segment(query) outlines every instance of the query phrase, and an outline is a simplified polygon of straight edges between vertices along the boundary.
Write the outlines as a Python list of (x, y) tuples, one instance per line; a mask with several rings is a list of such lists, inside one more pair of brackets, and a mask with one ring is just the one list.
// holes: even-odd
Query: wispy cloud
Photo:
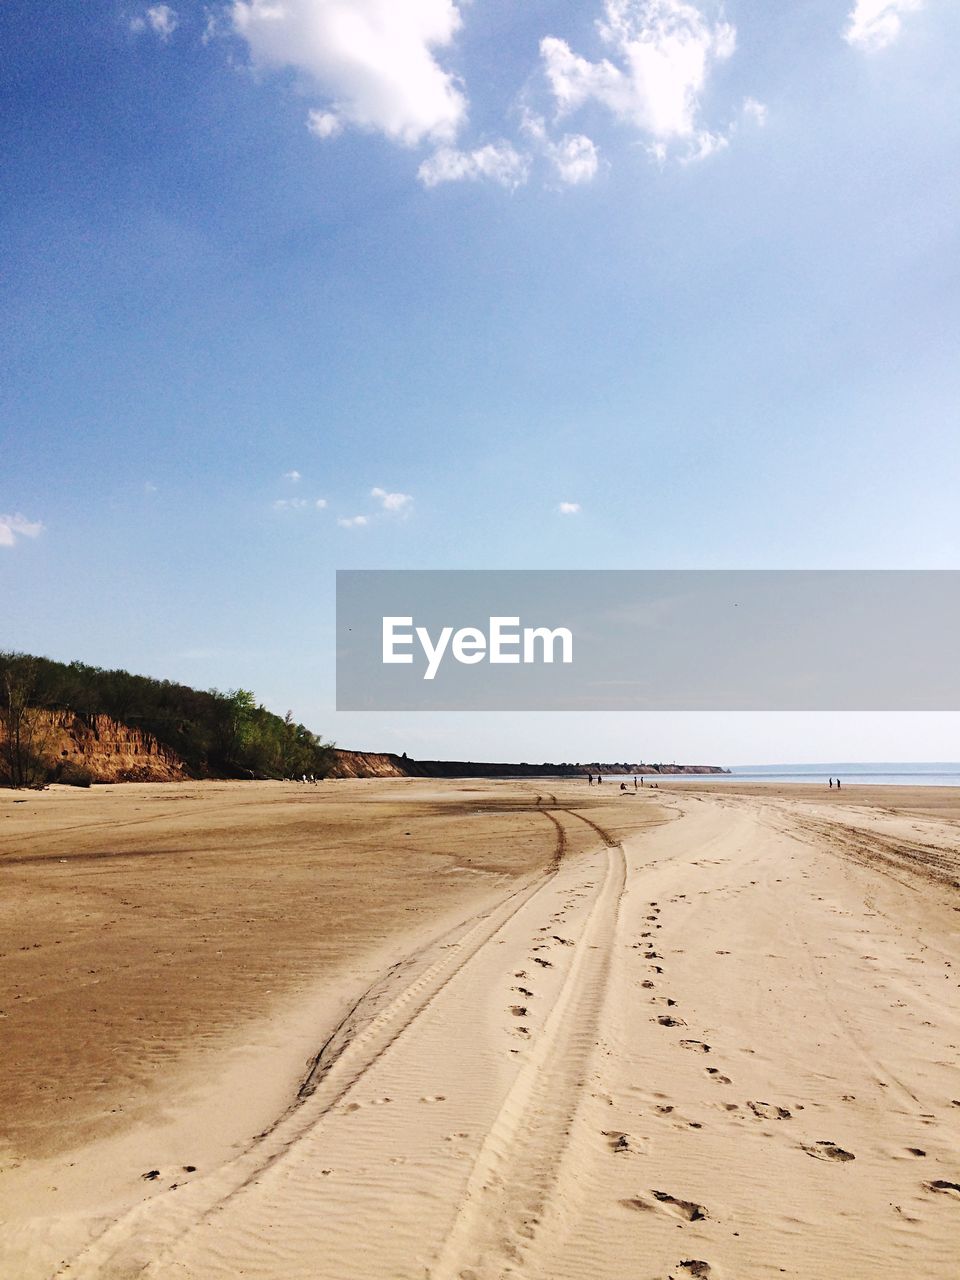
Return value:
[(902, 14), (922, 9), (924, 0), (857, 0), (848, 17), (848, 22), (843, 36), (850, 45), (867, 52), (872, 52), (888, 47), (898, 39), (902, 30)]
[(301, 498), (290, 498), (288, 499), (277, 499), (273, 504), (274, 510), (300, 510), (304, 509), (310, 505), (307, 499)]
[(293, 482), (297, 482), (302, 478), (300, 472), (296, 470), (292, 470), (283, 474), (283, 479)]
[(338, 526), (347, 529), (366, 526), (369, 522), (367, 516), (361, 514), (351, 517), (341, 517), (337, 519)]
[(447, 146), (442, 147), (421, 163), (417, 175), (426, 187), (433, 187), (446, 182), (487, 179), (507, 188), (515, 188), (526, 182), (529, 172), (529, 162), (510, 142), (501, 140), (470, 150), (462, 150)]
[(579, 502), (565, 501), (561, 501), (558, 506), (558, 512), (563, 516), (578, 515), (581, 511), (581, 505)]
[(713, 66), (734, 54), (736, 29), (725, 21), (710, 22), (695, 5), (679, 0), (605, 0), (603, 17), (596, 23), (600, 39), (611, 55), (595, 62), (576, 54), (565, 40), (547, 35), (540, 44), (542, 62), (560, 117), (564, 116), (593, 101), (605, 106), (621, 123), (632, 125), (651, 140), (653, 153), (662, 159), (670, 144), (684, 144), (686, 158), (701, 158), (720, 148), (720, 137), (700, 124), (700, 97)]
[(343, 131), (343, 120), (333, 112), (317, 109), (313, 109), (308, 112), (307, 121), (307, 128), (315, 136), (321, 139), (328, 139), (336, 136)]
[(744, 117), (758, 125), (762, 126), (766, 124), (768, 110), (765, 104), (751, 97), (748, 97), (743, 100), (742, 109)]
[(389, 492), (380, 487), (374, 487), (371, 491), (371, 496), (379, 502), (383, 510), (394, 513), (409, 510), (413, 502), (413, 497), (408, 494), (396, 492)]
[(145, 12), (132, 18), (130, 22), (130, 30), (137, 34), (150, 31), (157, 35), (162, 42), (167, 42), (179, 25), (179, 17), (176, 11), (167, 4), (159, 4), (148, 8)]
[(314, 505), (316, 509), (321, 510), (327, 508), (328, 504), (327, 499), (323, 498), (316, 498)]
[(428, 140), (452, 142), (466, 114), (466, 99), (453, 75), (440, 64), (435, 52), (449, 46), (461, 24), (460, 9), (452, 0), (286, 0), (235, 0), (230, 11), (235, 31), (246, 40), (256, 66), (295, 69), (324, 102), (322, 110), (311, 112), (307, 124), (316, 135), (328, 139), (344, 124), (380, 133), (405, 146)]
[(541, 116), (530, 112), (525, 112), (521, 128), (531, 141), (549, 160), (557, 177), (565, 184), (576, 185), (592, 181), (599, 168), (599, 152), (594, 142), (584, 134), (563, 134), (557, 141), (551, 137), (545, 121)]
[(44, 531), (44, 525), (40, 522), (27, 520), (23, 515), (19, 514), (0, 515), (0, 547), (13, 547), (20, 538), (36, 538)]

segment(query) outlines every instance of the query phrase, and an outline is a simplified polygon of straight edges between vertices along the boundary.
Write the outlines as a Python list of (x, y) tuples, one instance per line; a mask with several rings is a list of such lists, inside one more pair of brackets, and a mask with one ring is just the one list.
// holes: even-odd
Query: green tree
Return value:
[(35, 705), (37, 678), (37, 662), (26, 655), (4, 654), (4, 667), (0, 689), (0, 780), (13, 788), (40, 787), (46, 781), (48, 769), (44, 756), (50, 729), (49, 719)]

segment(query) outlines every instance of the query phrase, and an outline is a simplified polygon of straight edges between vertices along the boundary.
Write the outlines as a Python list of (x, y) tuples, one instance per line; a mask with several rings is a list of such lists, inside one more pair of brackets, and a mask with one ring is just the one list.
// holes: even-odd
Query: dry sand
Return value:
[(947, 1280), (960, 1257), (960, 793), (954, 790), (664, 784), (636, 795), (570, 781), (456, 782), (371, 780), (321, 784), (172, 784), (0, 796), (0, 1036), (0, 1276), (255, 1278), (278, 1280), (581, 1280), (763, 1280), (782, 1275), (814, 1280)]

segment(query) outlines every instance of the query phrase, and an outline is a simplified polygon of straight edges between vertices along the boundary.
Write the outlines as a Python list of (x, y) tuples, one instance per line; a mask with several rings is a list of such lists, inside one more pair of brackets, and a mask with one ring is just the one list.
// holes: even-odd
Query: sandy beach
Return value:
[(960, 792), (950, 789), (668, 783), (636, 793), (563, 780), (477, 781), (372, 780), (320, 783), (175, 783), (0, 793), (0, 1034), (0, 1274), (14, 1278), (236, 1277), (309, 1280), (575, 1280), (762, 1280), (781, 1275), (813, 1280), (945, 1280), (960, 1254)]

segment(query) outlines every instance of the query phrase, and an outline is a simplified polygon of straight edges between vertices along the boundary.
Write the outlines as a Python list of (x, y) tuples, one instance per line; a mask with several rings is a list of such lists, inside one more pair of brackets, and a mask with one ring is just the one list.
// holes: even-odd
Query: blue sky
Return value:
[(960, 195), (960, 12), (944, 0), (814, 0), (799, 4), (536, 0), (249, 0), (233, 4), (8, 4), (0, 12), (4, 381), (0, 399), (0, 645), (222, 687), (243, 686), (347, 745), (445, 755), (776, 759), (956, 757), (958, 718), (338, 716), (333, 712), (333, 579), (336, 568), (960, 567), (957, 199)]

